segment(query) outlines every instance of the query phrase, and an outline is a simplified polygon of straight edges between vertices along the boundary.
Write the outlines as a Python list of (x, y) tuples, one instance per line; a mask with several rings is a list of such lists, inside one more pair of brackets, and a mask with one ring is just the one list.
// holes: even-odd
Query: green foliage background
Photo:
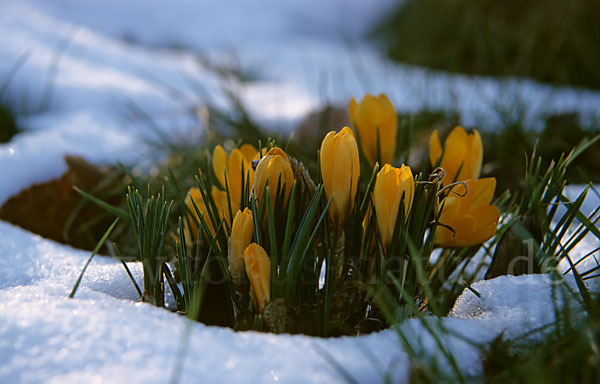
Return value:
[(600, 87), (600, 0), (560, 1), (556, 0), (405, 0), (372, 34), (380, 41), (385, 52), (395, 60), (438, 69), (470, 74), (527, 76), (543, 82), (581, 86), (596, 89)]

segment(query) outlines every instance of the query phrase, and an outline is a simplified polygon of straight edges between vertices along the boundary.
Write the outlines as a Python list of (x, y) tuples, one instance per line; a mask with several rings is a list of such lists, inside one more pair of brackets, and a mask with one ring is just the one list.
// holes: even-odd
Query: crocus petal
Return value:
[[(203, 215), (211, 232), (214, 232), (202, 197), (201, 191), (198, 188), (194, 187), (189, 190), (185, 200), (185, 203), (190, 213), (189, 220), (186, 220), (185, 234), (187, 243), (191, 244), (197, 240), (199, 231), (199, 225), (200, 221), (196, 209)], [(194, 206), (195, 203), (196, 208)]]
[(325, 159), (323, 154), (330, 158), (334, 155), (335, 151), (334, 149), (336, 144), (335, 139), (335, 132), (331, 130), (325, 137), (322, 142), (320, 151), (321, 155), (320, 161), (322, 178), (323, 178), (324, 187), (326, 191), (332, 191), (333, 194), (334, 186), (333, 178), (334, 168), (330, 166), (329, 162)]
[(447, 247), (463, 247), (470, 242), (472, 233), (477, 229), (477, 218), (468, 214), (455, 219), (449, 229), (440, 225), (436, 231), (436, 243), (443, 243)]
[[(439, 222), (444, 225), (437, 227), (435, 235), (435, 244), (444, 247), (465, 247), (479, 244), (490, 239), (496, 233), (500, 212), (497, 207), (490, 205), (495, 189), (495, 178), (489, 178), (478, 180), (469, 180), (465, 182), (469, 190), (464, 196), (458, 195), (451, 195), (445, 198), (441, 205), (442, 212), (439, 217)], [(453, 230), (443, 227), (448, 226)]]
[(446, 185), (460, 180), (458, 172), (469, 165), (464, 163), (466, 153), (467, 155), (468, 149), (466, 144), (467, 132), (461, 127), (457, 127), (452, 130), (445, 143), (443, 157), (441, 165), (446, 171), (446, 177), (443, 179)]
[(348, 108), (349, 109), (349, 113), (351, 124), (355, 127), (356, 127), (358, 123), (357, 112), (358, 105), (354, 97), (353, 96), (350, 100)]
[(468, 136), (469, 155), (466, 162), (468, 163), (469, 174), (463, 176), (466, 179), (476, 179), (479, 177), (481, 169), (483, 157), (483, 146), (481, 138), (479, 132), (475, 129), (472, 134)]
[(497, 225), (499, 221), (500, 217), (500, 213), (499, 209), (495, 206), (484, 206), (472, 214), (477, 217), (478, 227), (471, 235), (472, 240), (472, 244), (478, 244), (488, 240), (496, 233)]
[(403, 190), (405, 191), (404, 204), (405, 202), (405, 217), (408, 217), (408, 214), (411, 209), (414, 198), (415, 187), (413, 175), (409, 166), (402, 165), (400, 171), (401, 173), (400, 178)]
[(238, 206), (241, 201), (243, 192), (242, 187), (242, 177), (245, 183), (249, 182), (251, 189), (254, 173), (250, 161), (247, 160), (239, 149), (234, 149), (229, 157), (228, 178), (231, 198)]
[(256, 311), (261, 314), (265, 306), (270, 300), (270, 260), (264, 249), (258, 244), (252, 243), (245, 249), (243, 257), (246, 271), (251, 287), (254, 296), (256, 300), (257, 306)]
[(402, 196), (404, 196), (404, 207), (407, 219), (411, 207), (414, 194), (414, 180), (409, 167), (403, 165), (401, 168), (395, 168), (386, 163), (377, 176), (373, 192), (373, 201), (375, 208), (375, 212), (382, 246), (387, 249), (390, 245), (392, 240), (398, 213)]
[[(275, 204), (277, 189), (285, 186), (284, 197), (286, 205), (292, 188), (294, 180), (294, 176), (289, 159), (285, 153), (280, 148), (274, 147), (266, 153), (259, 163), (254, 174), (254, 190), (256, 199), (260, 201), (266, 184), (268, 179), (270, 195), (273, 204)], [(277, 183), (281, 183), (279, 187)]]
[(393, 105), (384, 93), (377, 96), (366, 94), (358, 104), (353, 97), (349, 104), (349, 111), (350, 119), (354, 128), (358, 134), (363, 153), (369, 164), (373, 165), (377, 161), (379, 153), (381, 163), (391, 163), (395, 153), (396, 146), (397, 116)]
[(224, 149), (221, 145), (217, 145), (213, 151), (213, 156), (212, 160), (214, 173), (221, 186), (225, 187), (225, 178), (224, 173), (227, 169), (228, 162), (228, 158), (227, 154)]
[(329, 208), (328, 213), (331, 220), (340, 228), (342, 223), (349, 214), (353, 207), (354, 199), (356, 194), (360, 172), (360, 167), (358, 153), (358, 148), (352, 131), (348, 127), (344, 127), (340, 132), (336, 133), (332, 131), (327, 134), (322, 143), (320, 153), (320, 160), (321, 170), (326, 197), (329, 199), (333, 197), (332, 203)]
[(458, 182), (478, 178), (481, 170), (483, 150), (480, 134), (475, 129), (472, 133), (468, 133), (464, 128), (457, 126), (450, 133), (442, 149), (437, 130), (433, 131), (430, 140), (430, 152), (429, 157), (432, 167), (438, 163), (445, 171), (446, 175), (443, 180), (443, 185), (446, 186), (454, 182)]
[(245, 208), (243, 212), (238, 210), (233, 220), (229, 244), (228, 259), (230, 273), (232, 280), (235, 284), (239, 284), (242, 282), (244, 267), (243, 254), (245, 250), (252, 241), (254, 227), (252, 213), (248, 208)]
[(441, 158), (443, 150), (439, 137), (438, 131), (436, 128), (432, 133), (430, 138), (429, 147), (430, 148), (429, 155), (430, 162), (432, 166), (435, 166)]
[(396, 148), (397, 124), (397, 116), (393, 105), (389, 99), (385, 94), (380, 94), (378, 97), (378, 104), (380, 112), (379, 128), (380, 130), (379, 134), (381, 157), (382, 163), (392, 163)]
[(242, 144), (239, 149), (242, 153), (245, 159), (249, 161), (258, 160), (258, 152), (255, 147), (249, 144)]
[(470, 180), (467, 185), (474, 190), (471, 194), (474, 194), (470, 207), (471, 210), (475, 210), (481, 207), (489, 205), (492, 201), (495, 190), (496, 184), (496, 178), (483, 178), (485, 179), (474, 180)]
[[(224, 218), (227, 223), (231, 223), (229, 213), (229, 206), (226, 191), (221, 190), (215, 186), (213, 186), (211, 191), (211, 195), (217, 209), (218, 219), (222, 219)], [(232, 210), (236, 210), (240, 207), (232, 207)], [(206, 219), (207, 221), (211, 221), (207, 216)]]
[(397, 220), (398, 211), (400, 206), (400, 202), (402, 198), (404, 190), (400, 182), (400, 170), (390, 167), (390, 172), (387, 174), (386, 193), (387, 196), (392, 202), (390, 209), (389, 221), (388, 226), (388, 232), (389, 240), (391, 241), (395, 227), (395, 224)]

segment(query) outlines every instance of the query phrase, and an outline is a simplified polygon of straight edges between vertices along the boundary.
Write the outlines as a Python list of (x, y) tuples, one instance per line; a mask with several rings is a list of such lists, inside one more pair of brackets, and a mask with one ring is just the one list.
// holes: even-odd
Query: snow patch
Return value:
[[(359, 382), (380, 382), (387, 372), (397, 381), (406, 381), (410, 371), (408, 359), (394, 330), (388, 330), (364, 336), (323, 339), (297, 335), (278, 335), (242, 332), (190, 322), (180, 315), (139, 302), (132, 284), (118, 261), (99, 256), (92, 260), (74, 300), (67, 297), (89, 254), (39, 237), (6, 223), (0, 222), (0, 382), (84, 382), (99, 380), (110, 382), (149, 383), (169, 381), (182, 345), (187, 345), (180, 378), (182, 382), (304, 382), (327, 383), (344, 382), (343, 378), (324, 356), (328, 356), (338, 362)], [(464, 339), (481, 343), (490, 341), (502, 333), (509, 338), (516, 337), (551, 323), (554, 319), (551, 284), (546, 275), (516, 277), (506, 276), (473, 284), (473, 288), (481, 294), (480, 298), (468, 290), (460, 297), (448, 319), (426, 318), (431, 324), (440, 325), (459, 337), (446, 335), (443, 344), (456, 358), (462, 373), (470, 375), (481, 374), (480, 351)], [(435, 340), (418, 319), (411, 319), (399, 326), (419, 353), (437, 359), (448, 373), (452, 372)], [(128, 263), (134, 277), (141, 283), (142, 275), (139, 263)]]

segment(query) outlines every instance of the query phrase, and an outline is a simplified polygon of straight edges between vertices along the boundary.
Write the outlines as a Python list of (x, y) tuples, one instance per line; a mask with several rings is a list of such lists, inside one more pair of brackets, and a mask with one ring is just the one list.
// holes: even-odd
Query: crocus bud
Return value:
[(358, 133), (363, 153), (371, 167), (378, 161), (382, 164), (392, 163), (396, 148), (397, 118), (396, 112), (393, 105), (385, 94), (381, 94), (377, 97), (367, 93), (358, 104), (354, 98), (350, 99), (349, 108), (349, 112), (350, 120), (354, 128)]
[(339, 229), (352, 210), (357, 190), (360, 173), (360, 167), (357, 143), (350, 128), (346, 127), (336, 134), (333, 130), (326, 135), (322, 143), (320, 153), (320, 163), (325, 193), (329, 200), (333, 195), (333, 200), (329, 208), (328, 213), (330, 218)]
[[(221, 145), (217, 145), (214, 149), (213, 154), (213, 169), (220, 184), (225, 188), (227, 182), (232, 203), (232, 209), (237, 210), (240, 205), (244, 191), (241, 184), (250, 183), (249, 190), (251, 190), (254, 174), (251, 163), (257, 156), (256, 150), (251, 145), (245, 144), (242, 147), (234, 149), (229, 156), (227, 154)], [(227, 180), (225, 180), (225, 173), (227, 176)]]
[(495, 178), (486, 178), (478, 180), (466, 180), (466, 195), (463, 184), (456, 186), (448, 197), (443, 200), (439, 222), (444, 225), (437, 226), (435, 236), (435, 244), (441, 247), (466, 247), (478, 244), (490, 239), (496, 233), (500, 212), (498, 208), (490, 204), (494, 194), (496, 183)]
[(481, 138), (477, 130), (473, 130), (470, 134), (463, 128), (457, 125), (450, 133), (446, 140), (443, 149), (442, 147), (437, 130), (434, 130), (430, 138), (430, 151), (429, 156), (432, 166), (438, 165), (444, 169), (446, 174), (442, 182), (443, 186), (456, 182), (479, 178), (482, 162), (483, 150)]
[(244, 270), (243, 252), (251, 242), (254, 232), (252, 211), (247, 208), (245, 208), (243, 212), (238, 210), (234, 218), (231, 231), (228, 256), (229, 268), (231, 277), (234, 284), (240, 284), (242, 281)]
[(262, 197), (264, 189), (268, 180), (270, 195), (272, 203), (275, 204), (277, 193), (278, 183), (281, 183), (279, 187), (283, 189), (283, 185), (285, 182), (285, 190), (282, 191), (286, 204), (290, 194), (294, 180), (294, 174), (292, 170), (290, 161), (287, 155), (280, 148), (274, 147), (268, 151), (258, 164), (254, 176), (254, 193), (258, 202)]
[(403, 165), (398, 169), (386, 163), (378, 174), (375, 183), (373, 193), (373, 200), (381, 242), (385, 249), (389, 248), (393, 236), (401, 199), (404, 195), (404, 203), (405, 217), (407, 218), (413, 202), (415, 186), (413, 176), (410, 167)]
[(250, 284), (255, 310), (261, 314), (265, 306), (270, 300), (270, 260), (264, 249), (259, 245), (255, 243), (251, 243), (245, 250), (243, 256), (246, 271)]

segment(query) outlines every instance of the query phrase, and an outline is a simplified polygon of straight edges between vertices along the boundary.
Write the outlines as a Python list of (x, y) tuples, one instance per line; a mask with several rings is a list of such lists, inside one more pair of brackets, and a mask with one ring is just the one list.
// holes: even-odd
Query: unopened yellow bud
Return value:
[(238, 149), (234, 149), (228, 157), (222, 146), (218, 145), (214, 148), (213, 155), (213, 169), (218, 180), (222, 187), (228, 186), (231, 199), (232, 209), (237, 210), (240, 206), (244, 191), (242, 187), (243, 184), (250, 183), (249, 190), (251, 190), (254, 174), (251, 163), (257, 156), (256, 150), (250, 144), (244, 144)]
[[(269, 190), (272, 203), (274, 205), (277, 195), (278, 183), (282, 191), (286, 204), (290, 194), (294, 180), (294, 175), (289, 158), (281, 148), (274, 147), (268, 151), (259, 163), (254, 174), (254, 190), (255, 196), (258, 202), (262, 198), (263, 192), (268, 180)], [(285, 183), (285, 189), (282, 188)]]
[(228, 258), (230, 274), (234, 283), (239, 284), (241, 283), (244, 271), (244, 266), (243, 255), (244, 251), (248, 246), (251, 243), (254, 231), (252, 211), (247, 208), (245, 208), (243, 212), (238, 210), (233, 220), (230, 238), (229, 247)]
[(255, 308), (258, 313), (262, 313), (265, 306), (270, 300), (270, 260), (264, 249), (259, 245), (255, 243), (251, 243), (245, 250), (243, 255), (246, 271), (250, 284)]
[(357, 190), (360, 173), (360, 167), (357, 143), (350, 128), (346, 127), (337, 133), (331, 131), (326, 135), (322, 143), (320, 153), (320, 163), (325, 193), (329, 200), (333, 195), (333, 200), (328, 210), (329, 216), (339, 229), (352, 210)]
[(377, 96), (366, 94), (358, 104), (354, 98), (350, 99), (349, 108), (349, 114), (351, 122), (354, 128), (358, 133), (362, 150), (369, 164), (374, 165), (378, 160), (381, 164), (392, 163), (395, 153), (396, 147), (397, 117), (395, 109), (393, 105), (385, 94), (381, 94)]
[(401, 199), (404, 197), (404, 209), (405, 217), (407, 218), (411, 208), (414, 196), (415, 186), (413, 176), (410, 167), (403, 165), (398, 169), (386, 163), (378, 174), (376, 180), (373, 192), (373, 201), (382, 245), (386, 249), (390, 246), (394, 232)]

